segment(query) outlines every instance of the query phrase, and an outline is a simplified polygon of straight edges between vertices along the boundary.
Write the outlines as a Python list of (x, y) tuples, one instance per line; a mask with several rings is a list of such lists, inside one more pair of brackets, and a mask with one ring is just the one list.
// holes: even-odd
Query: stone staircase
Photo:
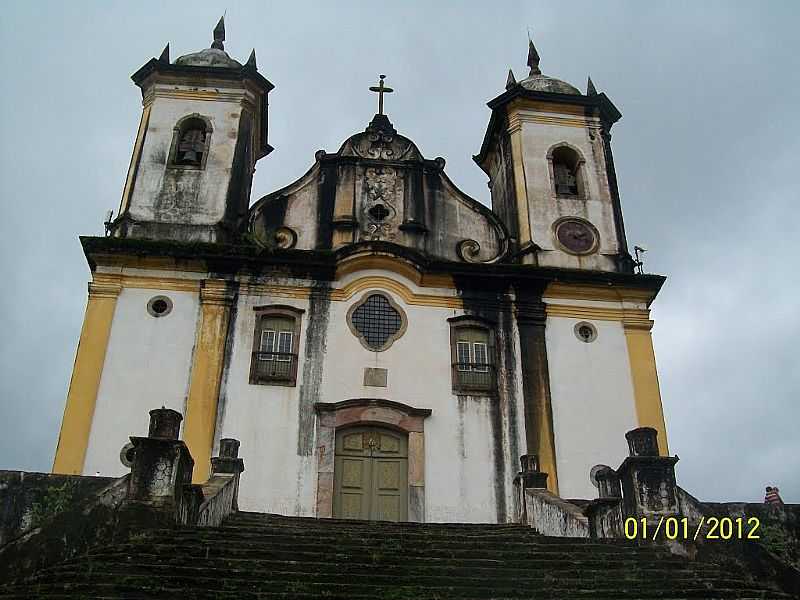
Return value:
[(98, 598), (285, 599), (303, 600), (317, 598), (357, 600), (532, 599), (676, 599), (791, 598), (785, 594), (760, 587), (740, 573), (676, 557), (661, 548), (638, 546), (632, 542), (546, 537), (520, 525), (426, 524), (323, 520), (241, 512), (227, 518), (222, 527), (148, 531), (123, 544), (105, 546), (42, 571), (25, 582), (0, 588), (0, 598)]

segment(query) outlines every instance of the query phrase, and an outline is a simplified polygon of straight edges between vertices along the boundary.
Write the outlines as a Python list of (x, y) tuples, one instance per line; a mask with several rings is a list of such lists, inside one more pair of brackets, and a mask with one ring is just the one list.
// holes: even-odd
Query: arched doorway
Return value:
[(390, 429), (372, 426), (362, 426), (342, 429), (336, 432), (334, 471), (334, 494), (333, 517), (338, 518), (397, 521), (407, 521), (408, 515), (408, 435)]

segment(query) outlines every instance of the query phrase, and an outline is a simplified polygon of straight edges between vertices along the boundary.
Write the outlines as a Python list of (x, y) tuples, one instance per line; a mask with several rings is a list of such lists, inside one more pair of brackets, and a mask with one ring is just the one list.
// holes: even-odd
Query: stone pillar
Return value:
[(596, 472), (594, 476), (598, 486), (598, 498), (593, 500), (585, 507), (584, 511), (589, 521), (589, 530), (591, 538), (618, 538), (624, 535), (622, 508), (622, 494), (620, 478), (617, 472), (607, 466)]
[(598, 497), (602, 499), (622, 499), (621, 483), (618, 475), (613, 469), (606, 467), (597, 471), (595, 476), (598, 486)]
[(243, 459), (239, 458), (238, 454), (240, 443), (237, 439), (225, 438), (220, 440), (220, 445), (219, 456), (211, 458), (211, 471), (212, 477), (219, 474), (230, 475), (235, 476), (235, 491), (233, 496), (232, 505), (233, 510), (238, 510), (238, 497), (239, 479), (240, 475), (245, 469)]
[(122, 288), (120, 275), (110, 274), (96, 274), (88, 287), (88, 300), (61, 426), (52, 472), (62, 474), (82, 474), (96, 401), (117, 300)]
[(208, 477), (217, 416), (217, 407), (224, 360), (224, 354), (231, 307), (235, 294), (229, 283), (223, 280), (210, 279), (203, 281), (200, 293), (201, 311), (193, 357), (184, 431), (184, 438), (193, 456), (198, 462), (198, 467), (194, 475), (194, 482), (205, 482)]
[(148, 437), (131, 437), (133, 457), (127, 497), (129, 502), (143, 503), (155, 508), (174, 509), (179, 510), (183, 503), (184, 487), (191, 484), (194, 462), (186, 445), (177, 439), (182, 416), (174, 410), (162, 408), (150, 411), (150, 424)]
[(548, 473), (539, 471), (539, 467), (538, 456), (531, 454), (525, 454), (520, 457), (521, 469), (517, 476), (523, 490), (530, 488), (547, 489)]
[(546, 315), (545, 306), (541, 299), (542, 289), (531, 289), (522, 283), (514, 286), (516, 297), (516, 318), (519, 334), (522, 374), (522, 387), (524, 403), (524, 417), (526, 436), (526, 455), (536, 457), (537, 471), (547, 474), (547, 489), (558, 496), (558, 485), (549, 374), (545, 333)]
[(625, 435), (628, 441), (630, 456), (625, 459), (617, 471), (620, 479), (623, 493), (623, 513), (625, 518), (632, 517), (638, 518), (645, 517), (656, 525), (661, 517), (677, 516), (681, 513), (678, 497), (674, 466), (679, 458), (659, 456), (656, 428), (642, 427), (630, 431)]

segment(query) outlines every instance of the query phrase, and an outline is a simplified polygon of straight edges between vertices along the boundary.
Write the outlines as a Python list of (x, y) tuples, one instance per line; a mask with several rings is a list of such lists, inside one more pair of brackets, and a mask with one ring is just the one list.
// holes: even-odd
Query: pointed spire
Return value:
[(514, 76), (512, 69), (509, 69), (506, 83), (505, 87), (507, 91), (508, 90), (515, 86), (517, 82)]
[(530, 68), (530, 75), (541, 75), (541, 71), (539, 67), (540, 58), (532, 40), (529, 35), (529, 46), (527, 64)]
[(597, 95), (597, 91), (591, 77), (588, 77), (587, 88), (586, 96), (592, 96)]
[(257, 70), (255, 49), (252, 49), (252, 50), (246, 63), (246, 66), (253, 69), (253, 70)]
[(167, 43), (162, 52), (158, 60), (161, 62), (170, 63), (170, 50), (169, 43)]
[(213, 31), (213, 42), (211, 48), (222, 50), (224, 50), (225, 31), (224, 16), (222, 16)]

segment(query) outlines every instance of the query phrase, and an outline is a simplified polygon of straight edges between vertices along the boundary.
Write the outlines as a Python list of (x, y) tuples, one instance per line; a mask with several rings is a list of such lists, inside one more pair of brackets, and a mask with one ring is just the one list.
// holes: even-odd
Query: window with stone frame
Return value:
[(495, 354), (494, 333), (493, 329), (488, 323), (467, 317), (450, 319), (451, 331), (451, 349), (452, 383), (454, 392), (463, 394), (484, 395), (493, 394), (496, 388)]
[(203, 169), (206, 163), (211, 133), (211, 128), (209, 122), (198, 115), (190, 115), (180, 120), (175, 126), (170, 156), (170, 166), (175, 167)]
[(271, 306), (256, 308), (256, 314), (250, 374), (250, 384), (295, 386), (297, 377), (300, 325), (302, 310), (287, 306)]
[(570, 197), (579, 198), (584, 196), (582, 177), (581, 170), (582, 160), (579, 154), (573, 149), (567, 146), (560, 146), (552, 150), (549, 157), (552, 169), (551, 171), (554, 194), (558, 197)]

